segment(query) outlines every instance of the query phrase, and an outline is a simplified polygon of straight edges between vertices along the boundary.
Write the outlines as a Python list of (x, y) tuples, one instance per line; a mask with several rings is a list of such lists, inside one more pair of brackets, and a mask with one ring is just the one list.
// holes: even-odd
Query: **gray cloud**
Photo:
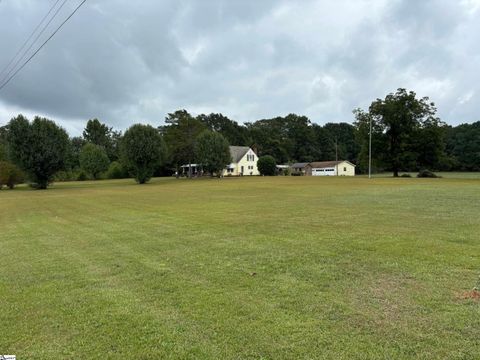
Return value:
[[(294, 112), (307, 115), (315, 122), (352, 121), (351, 109), (366, 106), (373, 100), (403, 86), (436, 101), (442, 119), (453, 124), (478, 120), (480, 46), (478, 41), (480, 0), (431, 0), (421, 1), (399, 0), (301, 0), (168, 0), (162, 1), (90, 0), (64, 28), (12, 82), (0, 92), (0, 123), (5, 123), (18, 112), (45, 115), (55, 119), (73, 134), (79, 134), (87, 118), (97, 117), (121, 130), (135, 122), (162, 123), (166, 113), (183, 107), (193, 112), (220, 112), (242, 122)], [(0, 67), (4, 66), (54, 1), (4, 0), (0, 2), (0, 32), (10, 35), (1, 37)], [(80, 1), (70, 0), (58, 19), (57, 24)]]

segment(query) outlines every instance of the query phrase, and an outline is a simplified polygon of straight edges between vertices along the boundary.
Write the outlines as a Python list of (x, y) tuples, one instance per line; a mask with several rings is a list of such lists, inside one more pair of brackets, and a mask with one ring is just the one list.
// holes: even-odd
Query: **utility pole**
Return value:
[(369, 179), (371, 179), (371, 175), (372, 157), (372, 117), (370, 116), (370, 122), (369, 139)]

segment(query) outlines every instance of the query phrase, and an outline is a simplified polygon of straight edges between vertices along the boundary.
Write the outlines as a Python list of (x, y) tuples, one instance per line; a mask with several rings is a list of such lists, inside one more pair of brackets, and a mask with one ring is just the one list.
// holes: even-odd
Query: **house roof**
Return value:
[(296, 163), (291, 166), (293, 168), (303, 168), (310, 163)]
[(245, 155), (250, 149), (249, 147), (241, 146), (230, 146), (230, 152), (232, 159), (232, 163), (238, 163)]
[(312, 162), (307, 165), (309, 165), (313, 168), (329, 168), (334, 167), (340, 164), (345, 162), (353, 166), (355, 166), (355, 165), (345, 160), (341, 160), (339, 161), (332, 161), (316, 162)]

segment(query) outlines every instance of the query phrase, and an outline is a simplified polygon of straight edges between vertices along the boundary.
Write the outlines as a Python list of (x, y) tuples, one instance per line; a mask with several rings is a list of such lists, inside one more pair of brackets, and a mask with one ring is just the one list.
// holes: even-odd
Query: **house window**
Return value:
[(343, 170), (345, 173), (347, 170), (347, 168), (345, 166)]

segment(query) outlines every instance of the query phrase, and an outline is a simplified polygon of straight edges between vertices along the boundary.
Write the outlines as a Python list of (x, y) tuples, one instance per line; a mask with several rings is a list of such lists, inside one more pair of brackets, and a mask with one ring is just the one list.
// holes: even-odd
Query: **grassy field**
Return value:
[(390, 179), (281, 177), (273, 178), (212, 179), (194, 180), (157, 179), (141, 187), (128, 180), (57, 184), (48, 191), (17, 190), (0, 192), (0, 353), (16, 354), (18, 359), (337, 359), (480, 359), (480, 303), (464, 295), (476, 285), (480, 272), (480, 180), (469, 179)]

